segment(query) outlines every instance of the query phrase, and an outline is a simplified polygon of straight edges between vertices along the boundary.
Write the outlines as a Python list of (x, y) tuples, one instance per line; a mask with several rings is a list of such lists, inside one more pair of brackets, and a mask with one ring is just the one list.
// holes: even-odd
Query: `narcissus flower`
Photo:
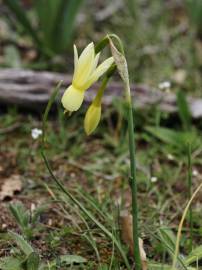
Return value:
[(74, 44), (74, 73), (72, 83), (66, 90), (63, 95), (62, 99), (62, 103), (65, 109), (66, 110), (71, 112), (73, 111), (77, 111), (80, 107), (83, 101), (84, 97), (85, 91), (103, 75), (109, 68), (113, 62), (113, 57), (106, 59), (103, 63), (98, 66), (98, 64), (100, 53), (96, 54), (95, 53), (94, 43), (90, 43), (83, 51), (79, 58), (76, 46)]
[(95, 105), (97, 104), (92, 103), (89, 107), (86, 113), (84, 121), (84, 128), (87, 135), (89, 135), (95, 130), (98, 125), (100, 121), (101, 115), (101, 104), (99, 105)]

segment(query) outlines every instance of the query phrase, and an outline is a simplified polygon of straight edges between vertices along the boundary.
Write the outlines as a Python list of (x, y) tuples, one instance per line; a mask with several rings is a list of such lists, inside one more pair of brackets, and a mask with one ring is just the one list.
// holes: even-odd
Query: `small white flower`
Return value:
[(152, 184), (153, 183), (157, 182), (158, 178), (154, 176), (152, 176), (150, 180), (151, 180)]
[(165, 81), (160, 83), (159, 83), (158, 87), (160, 88), (158, 89), (165, 90), (166, 90), (170, 88), (171, 86), (171, 85), (170, 81)]
[(199, 173), (197, 169), (193, 169), (192, 174), (192, 175), (196, 177), (197, 175), (198, 177)]
[(172, 160), (170, 161), (174, 160), (174, 156), (172, 154), (168, 154), (167, 156), (168, 160)]
[(38, 139), (38, 137), (42, 135), (42, 130), (37, 128), (35, 128), (31, 130), (31, 135), (33, 139)]

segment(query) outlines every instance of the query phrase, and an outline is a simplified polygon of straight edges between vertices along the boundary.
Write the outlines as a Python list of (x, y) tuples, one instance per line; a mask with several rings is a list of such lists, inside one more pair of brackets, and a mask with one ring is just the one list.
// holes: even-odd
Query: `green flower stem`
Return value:
[[(93, 222), (105, 233), (105, 235), (111, 239), (122, 257), (127, 269), (127, 270), (131, 270), (125, 251), (122, 247), (122, 245), (105, 226), (96, 219), (93, 214), (89, 211), (71, 194), (64, 186), (55, 176), (53, 173), (49, 163), (46, 157), (44, 149), (45, 149), (46, 133), (47, 132), (45, 132), (48, 115), (53, 104), (59, 91), (59, 88), (62, 82), (59, 82), (55, 89), (53, 91), (50, 98), (45, 110), (45, 112), (43, 118), (43, 136), (41, 146), (41, 154), (47, 168), (52, 178), (55, 182), (61, 191), (69, 197)], [(116, 69), (116, 65), (112, 65), (107, 72), (106, 75), (105, 79), (103, 79), (103, 90), (106, 85), (106, 84)]]
[(133, 230), (133, 247), (134, 251), (135, 269), (137, 270), (141, 270), (141, 262), (139, 246), (139, 241), (138, 214), (138, 208), (137, 191), (136, 170), (135, 149), (134, 125), (133, 109), (131, 100), (130, 87), (129, 83), (125, 84), (125, 89), (127, 94), (126, 98), (127, 98), (128, 121), (128, 130), (129, 142), (130, 162), (130, 183), (132, 198), (132, 210)]
[(109, 79), (108, 77), (105, 77), (102, 82), (100, 87), (94, 100), (93, 103), (95, 106), (100, 106), (101, 104), (102, 97), (107, 84)]
[[(134, 128), (133, 109), (131, 95), (129, 77), (127, 63), (124, 52), (123, 44), (118, 36), (114, 34), (107, 35), (108, 36), (111, 49), (114, 60), (117, 66), (117, 69), (123, 81), (126, 99), (127, 104), (128, 122), (129, 149), (130, 155), (130, 185), (132, 197), (132, 209), (133, 231), (133, 244), (135, 267), (136, 270), (141, 270), (141, 260), (139, 246), (139, 241), (138, 218), (138, 211), (137, 188), (136, 173), (135, 150), (135, 145)], [(117, 45), (119, 46), (115, 46), (115, 42)]]
[(105, 37), (98, 43), (97, 44), (95, 47), (95, 54), (99, 53), (101, 51), (108, 45), (109, 41), (108, 37), (107, 36)]
[(93, 102), (95, 106), (100, 106), (101, 104), (102, 97), (104, 93), (106, 87), (109, 80), (115, 71), (116, 69), (116, 67), (113, 63), (112, 65), (108, 70), (103, 80), (102, 81), (101, 85), (98, 90), (97, 94)]

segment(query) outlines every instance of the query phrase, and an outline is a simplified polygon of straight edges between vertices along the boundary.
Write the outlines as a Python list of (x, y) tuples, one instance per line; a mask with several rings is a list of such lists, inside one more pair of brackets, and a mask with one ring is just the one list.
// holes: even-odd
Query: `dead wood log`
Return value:
[[(28, 70), (16, 69), (0, 69), (0, 104), (13, 104), (27, 108), (31, 108), (35, 110), (39, 110), (43, 109), (48, 101), (54, 87), (61, 79), (63, 82), (60, 95), (62, 95), (64, 90), (71, 82), (71, 77), (65, 74), (61, 74), (52, 72), (40, 72)], [(166, 93), (156, 89), (152, 89), (144, 85), (136, 85), (132, 84), (131, 91), (134, 98), (134, 103), (136, 108), (144, 109), (153, 106), (158, 106), (162, 111), (171, 112), (176, 112), (177, 110), (175, 93)], [(123, 94), (121, 82), (111, 82), (108, 86), (108, 88), (105, 93), (103, 101), (104, 105), (108, 106), (111, 104), (113, 97), (119, 97)], [(193, 118), (202, 117), (202, 99), (196, 99), (189, 96), (188, 101)], [(95, 94), (95, 89), (99, 86), (96, 84), (86, 92), (86, 102), (90, 102)]]

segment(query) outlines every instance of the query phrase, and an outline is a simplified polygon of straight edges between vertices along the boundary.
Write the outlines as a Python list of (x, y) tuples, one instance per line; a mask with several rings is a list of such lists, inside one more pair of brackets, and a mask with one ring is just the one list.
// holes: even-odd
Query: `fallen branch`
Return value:
[[(48, 101), (54, 86), (61, 80), (63, 81), (60, 94), (61, 95), (66, 87), (71, 83), (71, 77), (64, 74), (49, 72), (38, 72), (29, 70), (15, 69), (2, 69), (0, 72), (0, 104), (15, 104), (19, 106), (36, 110), (44, 109), (45, 105)], [(151, 89), (147, 86), (143, 85), (132, 85), (131, 90), (134, 97), (134, 103), (136, 107), (142, 109), (157, 105), (163, 111), (170, 113), (177, 111), (176, 98), (175, 94), (171, 93), (166, 93), (156, 89)], [(122, 94), (122, 84), (118, 82), (113, 82), (109, 84), (104, 97), (104, 105), (108, 106), (111, 104), (113, 97), (120, 97)], [(197, 99), (189, 97), (188, 100), (190, 108), (193, 118), (202, 117), (202, 99)], [(94, 96), (95, 92), (93, 91), (97, 86), (96, 84), (86, 92), (86, 102), (90, 102)]]

